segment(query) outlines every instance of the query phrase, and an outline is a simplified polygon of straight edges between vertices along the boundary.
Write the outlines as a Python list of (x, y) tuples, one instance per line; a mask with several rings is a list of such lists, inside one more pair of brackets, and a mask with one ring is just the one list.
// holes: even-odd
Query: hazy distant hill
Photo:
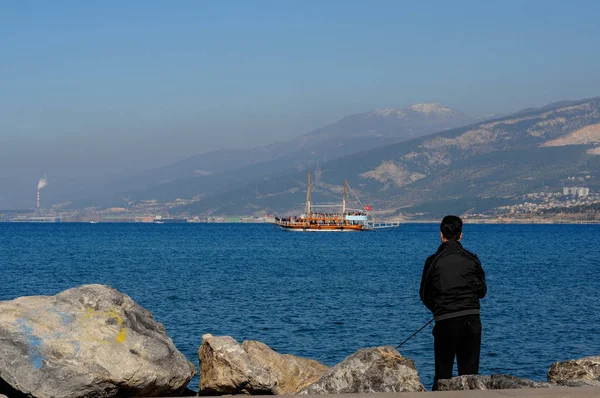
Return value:
[(381, 109), (348, 116), (335, 123), (315, 130), (290, 141), (277, 143), (257, 148), (245, 150), (225, 150), (196, 155), (184, 160), (164, 167), (112, 182), (105, 187), (105, 192), (117, 192), (121, 199), (136, 199), (190, 197), (200, 194), (214, 193), (227, 190), (261, 177), (315, 166), (336, 158), (369, 149), (469, 124), (475, 120), (462, 113), (450, 109), (438, 103), (415, 104), (407, 109)]
[[(392, 212), (402, 208), (452, 200), (490, 206), (517, 195), (549, 189), (559, 190), (563, 180), (570, 176), (590, 175), (585, 183), (593, 189), (600, 189), (600, 98), (575, 102), (562, 102), (500, 118), (442, 132), (341, 157), (322, 164), (316, 171), (315, 201), (338, 201), (342, 181), (347, 178), (363, 198), (377, 209), (386, 209)], [(193, 213), (223, 213), (282, 212), (301, 207), (306, 187), (306, 172), (296, 172), (269, 178), (229, 191), (208, 197), (185, 209)]]

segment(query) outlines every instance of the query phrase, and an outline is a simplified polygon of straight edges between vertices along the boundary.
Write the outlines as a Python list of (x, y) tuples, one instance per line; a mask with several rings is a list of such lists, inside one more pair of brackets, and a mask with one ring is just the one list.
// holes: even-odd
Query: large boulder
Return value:
[(200, 368), (200, 376), (199, 395), (221, 395), (225, 394), (278, 395), (295, 393), (307, 385), (315, 381), (329, 368), (316, 361), (287, 354), (279, 354), (263, 343), (255, 341), (244, 341), (241, 345), (233, 338), (229, 336), (214, 336), (206, 333), (202, 338), (202, 344), (199, 350)]
[(318, 380), (329, 368), (329, 367), (315, 360), (299, 357), (287, 354), (279, 354), (262, 342), (248, 340), (242, 343), (242, 347), (251, 357), (254, 361), (267, 369), (274, 377), (277, 382), (275, 388), (275, 393), (279, 395), (296, 393), (302, 389)]
[(548, 388), (553, 387), (550, 383), (537, 382), (530, 380), (507, 375), (496, 374), (491, 376), (467, 375), (455, 377), (451, 379), (446, 379), (438, 380), (437, 390), (442, 391), (477, 390), (517, 389), (524, 388)]
[(0, 391), (11, 396), (17, 391), (39, 398), (141, 396), (173, 395), (183, 390), (195, 373), (195, 368), (177, 349), (161, 324), (155, 321), (151, 313), (137, 304), (128, 296), (110, 287), (101, 285), (86, 285), (68, 290), (54, 296), (39, 296), (23, 297), (10, 301), (0, 302), (0, 386), (8, 391)]
[(474, 390), (486, 390), (490, 389), (491, 381), (491, 376), (467, 375), (462, 376), (458, 376), (450, 379), (442, 379), (438, 380), (437, 385), (437, 389), (440, 391), (451, 391)]
[(303, 389), (299, 394), (310, 394), (308, 395), (323, 394), (362, 393), (381, 392), (410, 392), (425, 391), (413, 361), (401, 356), (397, 350), (390, 346), (364, 348), (351, 355), (325, 373), (318, 381)]
[(585, 385), (600, 386), (600, 356), (593, 356), (589, 357), (561, 362), (557, 362), (551, 365), (547, 377), (549, 382), (565, 385), (573, 386), (578, 385)]
[(594, 380), (579, 379), (576, 379), (572, 380), (567, 380), (559, 381), (557, 384), (562, 387), (593, 387), (600, 388), (600, 379)]

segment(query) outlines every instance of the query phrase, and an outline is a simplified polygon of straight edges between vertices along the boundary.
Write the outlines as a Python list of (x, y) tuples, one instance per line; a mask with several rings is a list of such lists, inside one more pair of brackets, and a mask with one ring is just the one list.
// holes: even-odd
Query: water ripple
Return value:
[[(332, 366), (361, 347), (398, 344), (429, 320), (430, 316), (419, 301), (418, 290), (424, 259), (438, 248), (437, 225), (406, 225), (395, 231), (353, 234), (294, 234), (275, 231), (270, 225), (247, 225), (39, 224), (0, 224), (1, 299), (5, 300), (24, 295), (51, 294), (85, 283), (106, 283), (126, 293), (153, 313), (157, 320), (163, 323), (179, 349), (195, 364), (202, 334), (231, 335), (239, 340), (249, 339), (263, 341), (278, 351), (314, 358)], [(600, 303), (598, 299), (600, 246), (589, 244), (600, 236), (600, 225), (466, 225), (464, 245), (480, 256), (487, 274), (490, 295), (482, 302), (483, 335), (481, 373), (507, 373), (543, 381), (551, 362), (600, 353), (597, 325), (600, 321)], [(426, 385), (431, 385), (433, 369), (432, 335), (429, 327), (400, 349), (402, 354), (414, 359)]]

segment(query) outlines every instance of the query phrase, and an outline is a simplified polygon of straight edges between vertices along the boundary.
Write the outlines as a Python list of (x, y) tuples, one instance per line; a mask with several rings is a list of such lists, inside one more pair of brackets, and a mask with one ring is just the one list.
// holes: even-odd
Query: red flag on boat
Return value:
[(366, 207), (365, 205), (365, 209), (368, 211), (372, 210), (371, 206), (367, 205)]

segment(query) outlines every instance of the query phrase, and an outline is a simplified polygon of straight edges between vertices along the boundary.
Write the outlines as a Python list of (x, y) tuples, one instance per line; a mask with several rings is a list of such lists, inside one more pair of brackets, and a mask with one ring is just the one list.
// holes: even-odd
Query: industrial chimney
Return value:
[(39, 180), (37, 187), (37, 209), (41, 208), (40, 207), (40, 191), (47, 185), (47, 181), (45, 176)]

